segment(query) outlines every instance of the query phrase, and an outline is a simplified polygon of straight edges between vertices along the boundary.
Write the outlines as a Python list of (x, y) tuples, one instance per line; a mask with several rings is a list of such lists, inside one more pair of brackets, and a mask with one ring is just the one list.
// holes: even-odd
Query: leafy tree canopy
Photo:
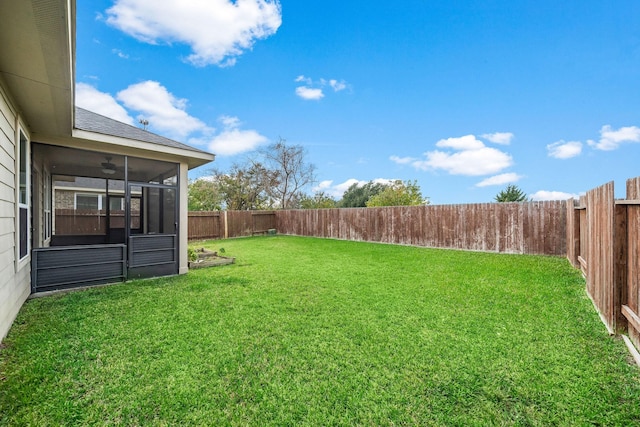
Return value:
[(423, 197), (419, 186), (416, 181), (408, 181), (404, 182), (400, 180), (396, 180), (385, 188), (380, 192), (370, 197), (366, 203), (366, 207), (396, 206), (420, 206), (429, 204), (429, 199)]
[(513, 184), (509, 184), (506, 188), (498, 193), (495, 197), (495, 202), (522, 202), (527, 200), (527, 196), (520, 188)]
[(271, 207), (270, 200), (266, 190), (270, 180), (270, 173), (259, 163), (252, 163), (244, 165), (234, 164), (229, 172), (225, 173), (217, 171), (215, 173), (215, 181), (217, 185), (227, 210), (252, 210), (267, 209)]
[(199, 178), (188, 183), (188, 207), (189, 211), (208, 211), (221, 210), (222, 202), (222, 197), (218, 189), (217, 183), (211, 179)]
[(300, 201), (300, 207), (303, 209), (316, 209), (331, 208), (335, 208), (337, 203), (332, 197), (323, 192), (316, 192), (313, 196), (303, 195)]
[(370, 181), (363, 185), (356, 183), (352, 184), (344, 193), (341, 200), (338, 203), (338, 207), (344, 208), (355, 207), (365, 207), (368, 200), (373, 196), (379, 193), (391, 184), (382, 183), (378, 182)]

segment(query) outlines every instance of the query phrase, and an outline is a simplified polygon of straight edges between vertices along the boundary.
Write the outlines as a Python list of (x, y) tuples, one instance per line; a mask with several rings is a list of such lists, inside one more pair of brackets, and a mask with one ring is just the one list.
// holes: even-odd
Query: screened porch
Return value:
[(34, 292), (96, 284), (137, 278), (177, 274), (179, 261), (179, 164), (163, 161), (41, 144), (32, 144), (32, 155), (39, 170), (33, 170), (33, 204), (34, 208), (32, 243), (32, 288)]

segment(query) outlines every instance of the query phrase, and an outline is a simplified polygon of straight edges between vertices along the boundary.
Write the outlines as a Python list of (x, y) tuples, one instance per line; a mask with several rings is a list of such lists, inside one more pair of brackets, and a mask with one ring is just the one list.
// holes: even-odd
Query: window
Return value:
[(104, 194), (90, 194), (76, 193), (74, 204), (76, 210), (102, 210), (106, 209), (107, 203), (107, 198), (109, 201), (109, 209), (112, 211), (119, 211), (124, 210), (124, 196), (108, 196)]
[(19, 169), (18, 202), (19, 213), (18, 218), (19, 250), (19, 259), (22, 260), (28, 255), (29, 249), (29, 196), (28, 151), (28, 140), (21, 129), (19, 135), (18, 160)]
[(97, 194), (76, 194), (75, 205), (75, 210), (97, 210), (101, 209), (102, 205), (102, 197)]
[(123, 211), (124, 209), (124, 197), (120, 196), (109, 196), (109, 208), (111, 212), (118, 211)]

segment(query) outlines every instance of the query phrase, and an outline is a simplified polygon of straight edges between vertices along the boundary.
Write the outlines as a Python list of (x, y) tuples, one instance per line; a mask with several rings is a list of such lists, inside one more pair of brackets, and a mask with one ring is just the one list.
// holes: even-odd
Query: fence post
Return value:
[(229, 234), (228, 229), (228, 211), (225, 210), (224, 213), (223, 217), (224, 225), (224, 238), (227, 239), (228, 239)]

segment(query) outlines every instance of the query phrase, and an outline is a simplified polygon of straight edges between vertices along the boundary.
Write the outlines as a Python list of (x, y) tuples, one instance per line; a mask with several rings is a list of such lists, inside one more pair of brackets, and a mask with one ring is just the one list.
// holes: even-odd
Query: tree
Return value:
[(366, 207), (396, 206), (420, 206), (429, 204), (429, 199), (423, 197), (419, 186), (416, 181), (408, 181), (404, 182), (400, 180), (396, 180), (380, 192), (370, 197), (366, 203)]
[(223, 200), (217, 184), (213, 179), (205, 178), (199, 178), (188, 183), (188, 207), (189, 211), (207, 211), (220, 210)]
[(513, 184), (509, 184), (506, 188), (498, 193), (495, 197), (495, 202), (522, 202), (527, 200), (527, 195), (519, 188)]
[(270, 197), (275, 200), (275, 205), (283, 209), (288, 209), (296, 207), (302, 198), (303, 195), (302, 190), (314, 181), (315, 177), (315, 166), (305, 160), (306, 152), (302, 146), (298, 145), (288, 145), (285, 140), (281, 138), (278, 142), (270, 145), (258, 153), (263, 157), (264, 167), (268, 173), (268, 184), (266, 190)]
[(300, 201), (300, 207), (303, 209), (311, 209), (336, 208), (336, 201), (332, 197), (321, 191), (314, 194), (313, 196), (303, 195)]
[(267, 188), (269, 181), (269, 172), (259, 163), (250, 163), (246, 165), (233, 164), (229, 173), (215, 172), (215, 182), (216, 182), (227, 210), (254, 210), (270, 208), (269, 197), (267, 193)]
[(373, 196), (384, 190), (389, 184), (380, 183), (380, 182), (369, 181), (363, 185), (356, 183), (352, 184), (344, 193), (341, 200), (338, 203), (338, 207), (344, 208), (353, 207), (365, 207), (368, 200)]

